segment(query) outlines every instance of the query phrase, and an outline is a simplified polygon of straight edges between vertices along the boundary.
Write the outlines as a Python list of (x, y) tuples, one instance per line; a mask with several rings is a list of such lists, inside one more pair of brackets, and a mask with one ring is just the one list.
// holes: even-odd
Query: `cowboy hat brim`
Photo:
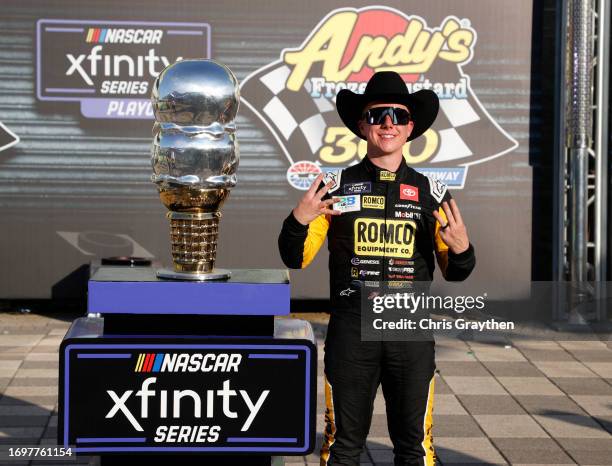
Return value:
[(336, 101), (337, 110), (340, 117), (343, 122), (354, 134), (362, 139), (367, 139), (360, 133), (358, 122), (361, 119), (364, 108), (370, 103), (374, 102), (389, 103), (395, 103), (404, 105), (408, 108), (413, 119), (414, 125), (411, 133), (407, 140), (410, 141), (420, 136), (432, 125), (436, 118), (439, 110), (439, 101), (437, 95), (431, 90), (427, 89), (423, 89), (411, 94), (404, 93), (400, 94), (395, 93), (373, 94), (358, 94), (343, 88), (338, 94)]

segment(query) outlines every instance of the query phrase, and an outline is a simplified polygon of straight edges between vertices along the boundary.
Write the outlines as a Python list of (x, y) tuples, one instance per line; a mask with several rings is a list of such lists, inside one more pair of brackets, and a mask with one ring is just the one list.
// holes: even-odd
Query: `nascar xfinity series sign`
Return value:
[(149, 98), (153, 81), (166, 66), (184, 58), (210, 58), (210, 26), (205, 23), (181, 23), (40, 19), (37, 24), (37, 98), (42, 101), (80, 101), (82, 115), (88, 118), (109, 118), (113, 119), (140, 118), (151, 119), (153, 115)]
[(320, 172), (343, 167), (357, 162), (366, 155), (366, 143), (345, 128), (335, 110), (335, 97), (342, 88), (363, 94), (368, 80), (376, 71), (393, 70), (402, 76), (410, 92), (431, 88), (440, 98), (440, 111), (434, 125), (421, 137), (406, 145), (404, 155), (408, 163), (419, 171), (441, 180), (451, 188), (463, 188), (469, 166), (500, 156), (516, 148), (518, 144), (489, 115), (470, 86), (470, 76), (461, 68), (471, 61), (476, 52), (477, 32), (469, 18), (446, 17), (440, 23), (430, 24), (426, 19), (384, 6), (373, 6), (358, 9), (346, 8), (333, 10), (318, 23), (299, 48), (283, 49), (278, 60), (254, 72), (243, 81), (241, 89), (242, 102), (253, 110), (271, 131), (288, 163), (287, 180), (296, 189), (305, 190)]
[(210, 343), (119, 343), (115, 340), (92, 344), (72, 339), (64, 341), (61, 348), (60, 389), (60, 419), (58, 431), (60, 444), (76, 445), (76, 453), (140, 453), (144, 452), (205, 453), (244, 452), (266, 454), (307, 455), (314, 447), (314, 419), (316, 396), (316, 353), (313, 343), (301, 340), (258, 340), (254, 342), (227, 343), (216, 340)]

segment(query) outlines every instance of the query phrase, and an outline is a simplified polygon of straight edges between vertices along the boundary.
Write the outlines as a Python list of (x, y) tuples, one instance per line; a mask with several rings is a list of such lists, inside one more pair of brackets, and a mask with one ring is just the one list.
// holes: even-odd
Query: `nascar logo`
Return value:
[(199, 353), (140, 353), (133, 372), (144, 373), (173, 372), (238, 372), (239, 366), (242, 360), (242, 355), (234, 353), (230, 354), (224, 353), (219, 354), (209, 353), (205, 354)]
[(148, 29), (124, 29), (102, 28), (88, 28), (86, 39), (86, 43), (104, 43), (149, 44), (159, 44), (163, 36), (163, 31), (158, 29), (154, 30)]

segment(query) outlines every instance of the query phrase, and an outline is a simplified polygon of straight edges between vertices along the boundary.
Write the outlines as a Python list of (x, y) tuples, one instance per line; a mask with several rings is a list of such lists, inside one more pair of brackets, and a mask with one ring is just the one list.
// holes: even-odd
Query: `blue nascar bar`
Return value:
[(88, 289), (88, 309), (89, 313), (114, 314), (183, 314), (206, 315), (258, 315), (263, 316), (288, 315), (290, 311), (290, 288), (287, 270), (266, 270), (250, 269), (232, 270), (232, 276), (226, 281), (213, 281), (205, 282), (164, 280), (156, 277), (154, 267), (108, 267), (100, 268), (90, 279)]

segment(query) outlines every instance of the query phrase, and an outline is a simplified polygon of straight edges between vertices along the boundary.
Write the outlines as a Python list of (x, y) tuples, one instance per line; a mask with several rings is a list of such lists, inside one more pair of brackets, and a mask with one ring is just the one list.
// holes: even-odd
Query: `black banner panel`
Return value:
[(215, 339), (174, 342), (162, 339), (130, 343), (108, 338), (93, 343), (89, 340), (65, 340), (61, 347), (59, 439), (62, 445), (76, 445), (76, 454), (123, 454), (140, 453), (259, 454), (306, 455), (314, 449), (316, 389), (316, 349), (310, 341), (261, 339), (241, 342)]

